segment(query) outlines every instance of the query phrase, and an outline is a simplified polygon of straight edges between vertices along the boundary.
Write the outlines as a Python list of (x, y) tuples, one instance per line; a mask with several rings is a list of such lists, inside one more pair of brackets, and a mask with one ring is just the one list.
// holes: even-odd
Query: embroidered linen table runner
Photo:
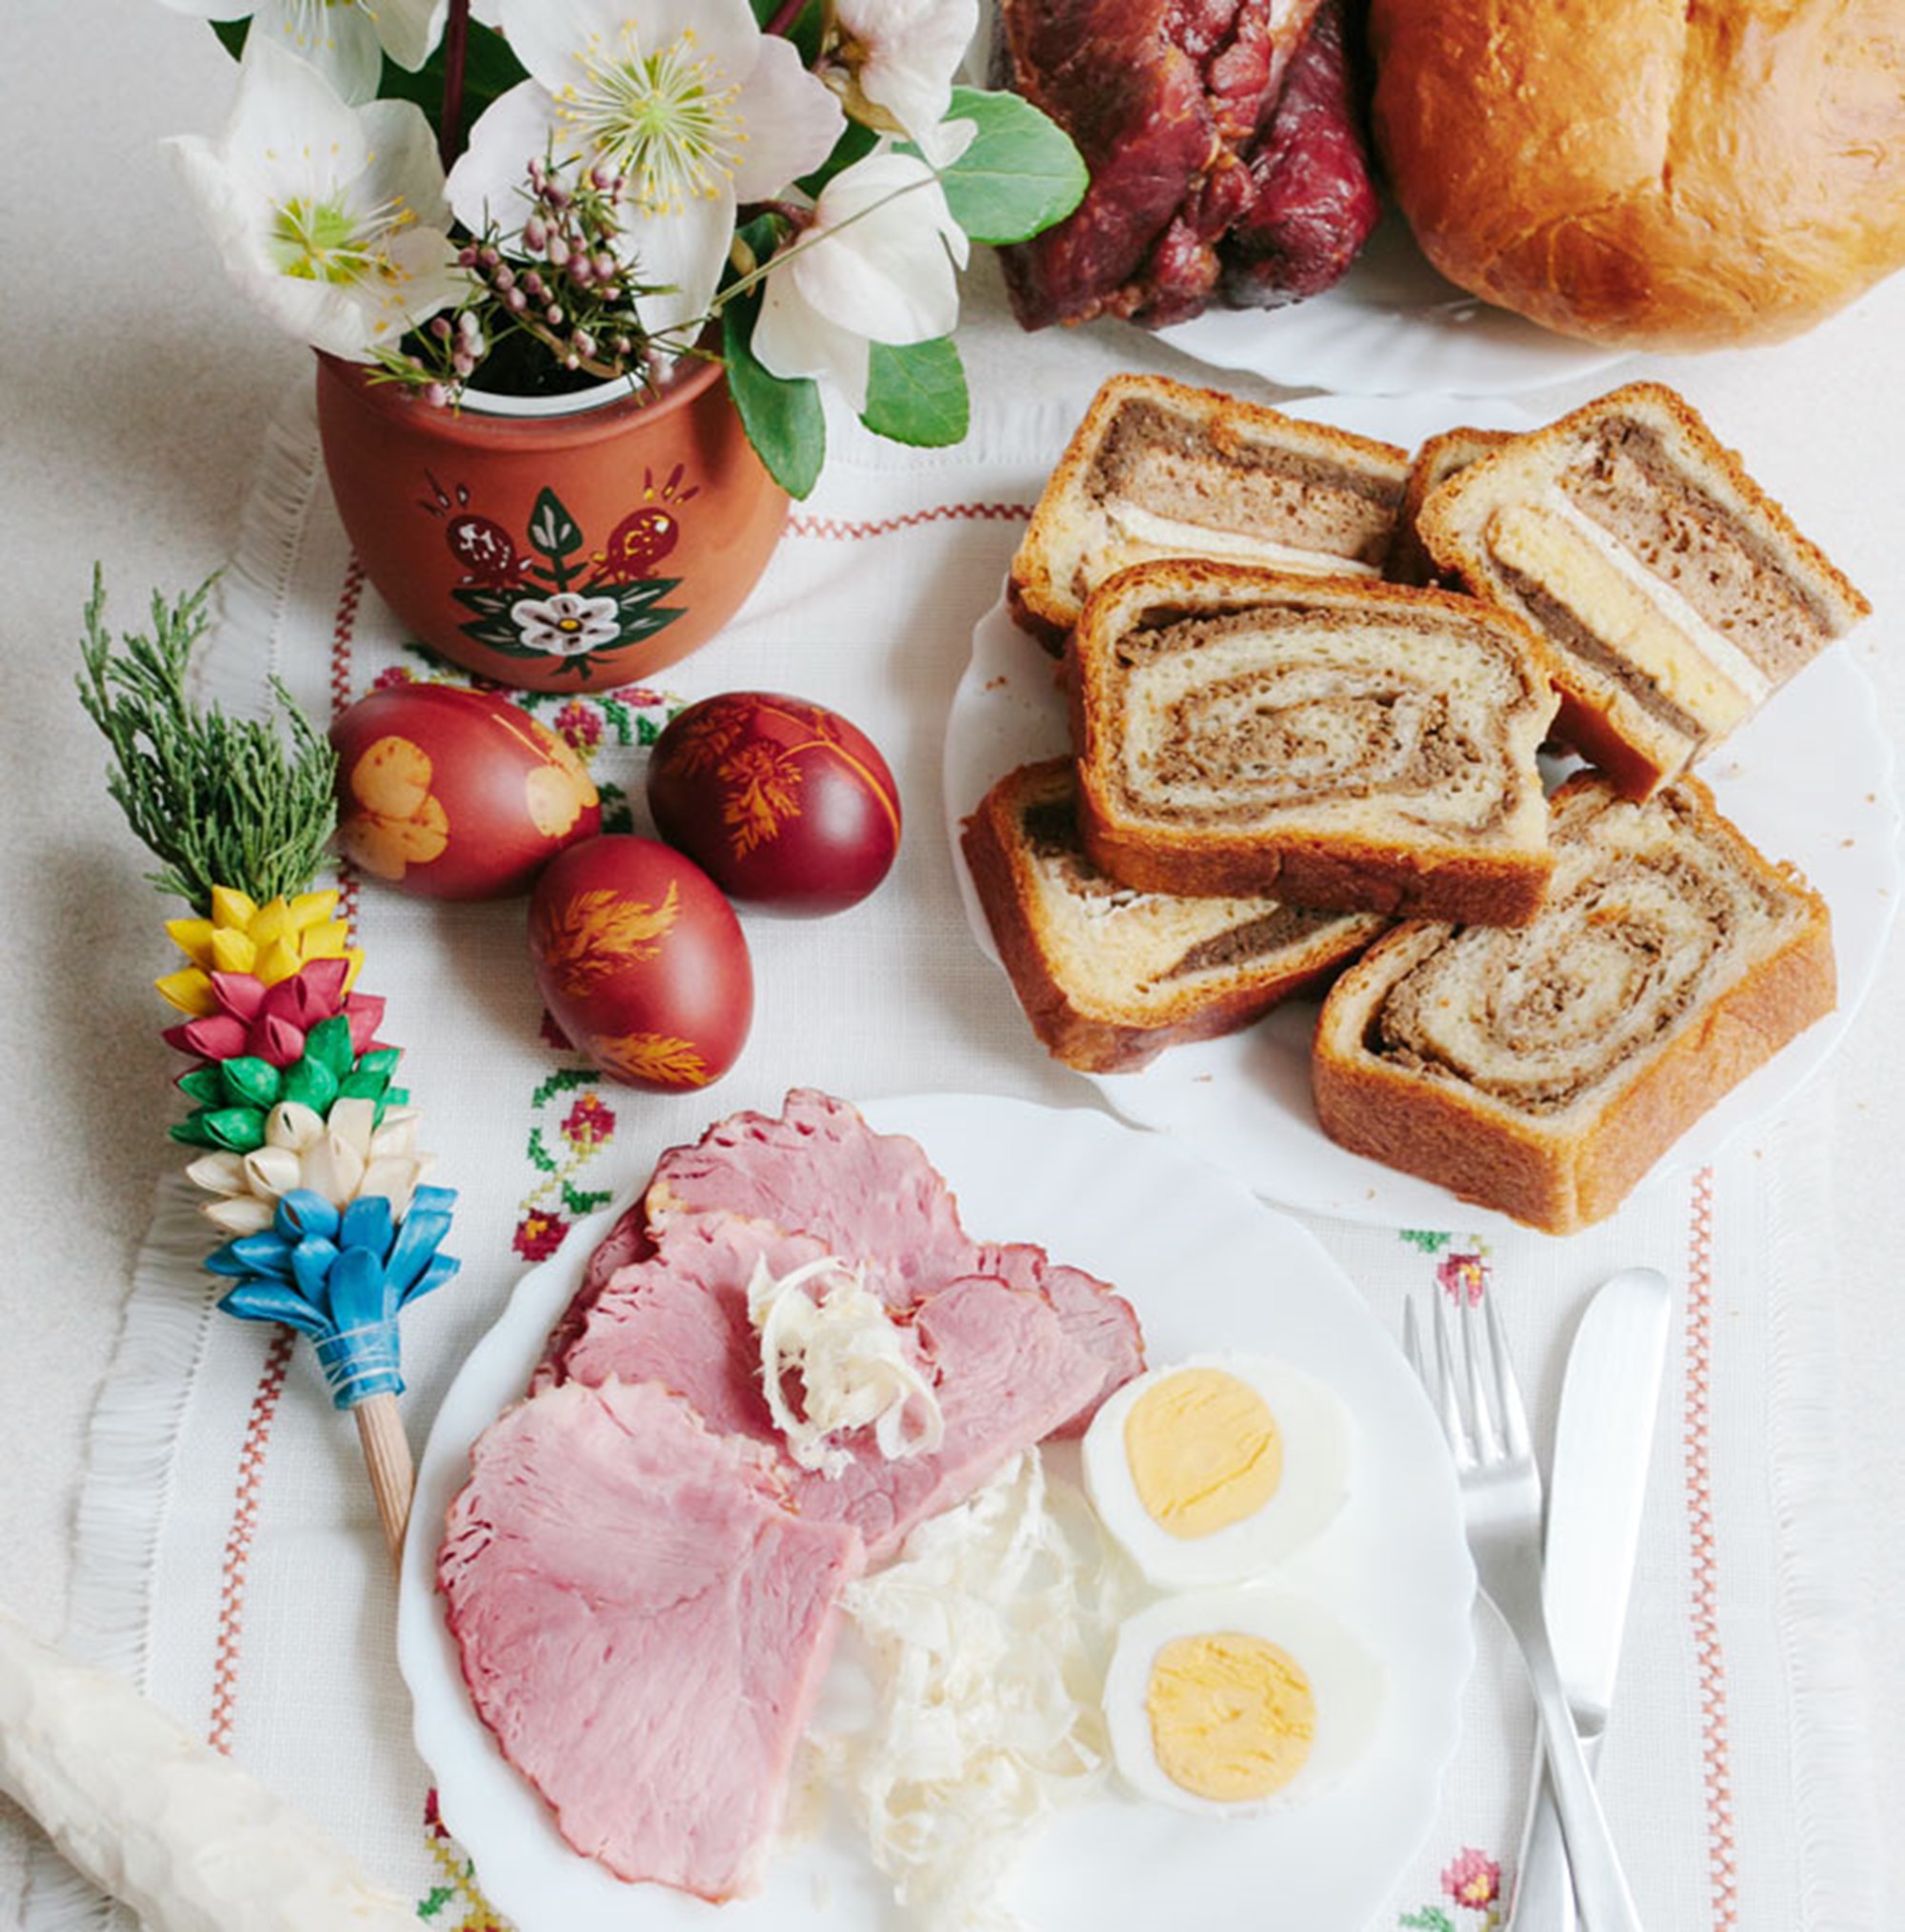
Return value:
[[(591, 764), (612, 819), (640, 828), (644, 748), (678, 705), (726, 688), (783, 689), (840, 709), (880, 745), (900, 782), (907, 830), (896, 872), (868, 902), (832, 920), (746, 918), (758, 983), (755, 1033), (736, 1071), (711, 1092), (663, 1097), (607, 1083), (545, 1026), (525, 955), (522, 904), (420, 903), (346, 875), (343, 888), (446, 1185), (457, 1188), (457, 1280), (405, 1319), (406, 1418), (419, 1450), (447, 1383), (527, 1267), (553, 1253), (573, 1222), (638, 1187), (659, 1152), (741, 1106), (776, 1111), (788, 1086), (817, 1085), (853, 1099), (926, 1090), (995, 1091), (1070, 1107), (1096, 1104), (1092, 1089), (1047, 1062), (962, 916), (939, 806), (941, 735), (976, 619), (993, 601), (1029, 507), (1085, 398), (1047, 398), (978, 426), (959, 452), (906, 453), (836, 423), (823, 483), (794, 513), (767, 576), (727, 634), (645, 689), (525, 700)], [(1405, 1294), (1461, 1294), (1484, 1279), (1497, 1296), (1543, 1433), (1552, 1428), (1567, 1340), (1593, 1287), (1622, 1265), (1655, 1264), (1674, 1284), (1674, 1321), (1620, 1685), (1602, 1766), (1607, 1808), (1653, 1924), (1671, 1929), (1873, 1924), (1870, 1809), (1832, 1553), (1846, 1531), (1824, 1381), (1831, 1314), (1810, 1288), (1833, 1209), (1829, 1176), (1800, 1114), (1639, 1195), (1606, 1227), (1568, 1242), (1465, 1229), (1459, 1206), (1440, 1227), (1379, 1230), (1302, 1216), (1394, 1333)], [(466, 1856), (438, 1824), (393, 1657), (394, 1591), (350, 1427), (325, 1401), (311, 1363), (284, 1332), (219, 1318), (200, 1261), (211, 1241), (183, 1182), (163, 1189), (91, 1436), (68, 1644), (133, 1677), (172, 1712), (336, 1833), (437, 1932), (475, 1932), (492, 1921)], [(351, 559), (324, 485), (309, 402), (297, 396), (273, 431), (204, 673), (206, 692), (234, 709), (258, 709), (274, 674), (320, 719), (381, 683), (457, 676), (410, 646)], [(1436, 1826), (1376, 1924), (1430, 1932), (1485, 1932), (1502, 1919), (1534, 1735), (1526, 1692), (1493, 1614), (1476, 1608), (1477, 1660)], [(44, 1852), (26, 1897), (27, 1932), (110, 1925), (112, 1910)], [(1274, 1872), (1263, 1873), (1263, 1922), (1276, 1922)]]

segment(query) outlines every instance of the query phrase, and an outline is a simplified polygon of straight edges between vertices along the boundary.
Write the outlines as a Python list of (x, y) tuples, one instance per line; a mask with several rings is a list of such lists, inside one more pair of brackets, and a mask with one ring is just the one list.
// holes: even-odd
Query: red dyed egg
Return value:
[(338, 755), (339, 842), (344, 852), (365, 872), (410, 894), (451, 899), (495, 898), (527, 890), (543, 865), (568, 844), (599, 832), (601, 813), (596, 788), (572, 748), (518, 707), (498, 695), (448, 685), (415, 683), (375, 691), (348, 709), (331, 729)]
[(734, 692), (705, 699), (684, 710), (664, 730), (653, 748), (648, 779), (648, 799), (660, 835), (696, 858), (722, 888), (735, 897), (792, 912), (832, 913), (859, 902), (882, 881), (897, 855), (901, 827), (897, 789), (885, 760), (868, 737), (840, 714), (803, 699), (764, 692)]
[(705, 1086), (728, 1071), (742, 1051), (752, 1017), (752, 977), (750, 957), (736, 915), (720, 891), (692, 859), (654, 840), (621, 835), (597, 836), (570, 847), (550, 863), (536, 882), (530, 908), (530, 943), (537, 982), (546, 1005), (573, 1046), (611, 1077), (637, 1085), (674, 1090)]

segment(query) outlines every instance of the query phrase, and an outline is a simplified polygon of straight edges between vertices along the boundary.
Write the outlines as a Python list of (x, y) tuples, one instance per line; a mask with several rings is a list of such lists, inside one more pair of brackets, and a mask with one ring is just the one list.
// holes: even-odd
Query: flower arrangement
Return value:
[(955, 84), (977, 23), (977, 0), (497, 0), (494, 20), (473, 18), (467, 0), (165, 0), (179, 10), (211, 18), (241, 62), (237, 105), (220, 140), (180, 137), (168, 145), (235, 282), (298, 338), (452, 406), (468, 390), (539, 395), (598, 383), (655, 387), (683, 356), (719, 355), (749, 438), (782, 487), (805, 496), (825, 460), (824, 382), (876, 433), (917, 446), (958, 442), (968, 427), (967, 387), (954, 342), (959, 275), (973, 245), (1021, 241), (1069, 213), (1085, 191), (1086, 169), (1068, 137), (1027, 101)]
[(456, 1194), (425, 1182), (433, 1159), (415, 1146), (417, 1112), (393, 1081), (400, 1052), (375, 1038), (385, 1001), (351, 990), (364, 960), (338, 914), (338, 893), (311, 890), (335, 827), (335, 752), (278, 687), (285, 720), (239, 720), (195, 706), (187, 694), (188, 658), (205, 627), (208, 586), (173, 603), (154, 595), (150, 632), (113, 642), (104, 623), (104, 590), (97, 576), (85, 618), (80, 700), (111, 747), (110, 794), (160, 865), (150, 880), (187, 907), (165, 930), (185, 959), (155, 989), (183, 1016), (163, 1037), (193, 1062), (176, 1082), (192, 1106), (170, 1134), (197, 1153), (186, 1171), (221, 1242), (204, 1265), (230, 1284), (218, 1306), (238, 1318), (281, 1322), (310, 1337), (335, 1406), (355, 1414), (387, 1540), (395, 1555), (408, 1519), (413, 1473), (394, 1399), (402, 1392), (397, 1319), (404, 1306), (450, 1279), (459, 1263), (440, 1252)]

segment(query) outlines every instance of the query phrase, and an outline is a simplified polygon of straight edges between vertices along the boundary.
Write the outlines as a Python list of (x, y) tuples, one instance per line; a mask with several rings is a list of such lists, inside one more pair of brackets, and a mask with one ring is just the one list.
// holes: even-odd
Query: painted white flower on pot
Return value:
[(562, 655), (577, 655), (616, 642), (620, 633), (619, 608), (613, 598), (563, 592), (544, 599), (516, 602), (510, 611), (527, 649)]
[(785, 379), (814, 376), (834, 384), (857, 413), (865, 408), (872, 341), (904, 346), (951, 334), (958, 315), (957, 270), (966, 264), (970, 244), (952, 215), (934, 172), (917, 157), (881, 151), (845, 170), (825, 187), (816, 205), (813, 225), (781, 252), (770, 268), (752, 339), (753, 354), (770, 372)]
[(763, 34), (746, 0), (501, 0), (503, 31), (531, 78), (496, 100), (479, 120), (449, 183), (457, 217), (477, 231), (492, 218), (508, 232), (514, 227), (527, 163), (552, 150), (558, 159), (604, 169), (623, 181), (621, 255), (640, 281), (665, 290), (641, 303), (650, 333), (666, 335), (706, 313), (731, 246), (737, 203), (772, 197), (826, 159), (846, 125), (837, 102), (784, 38)]
[(446, 232), (450, 216), (433, 136), (420, 109), (405, 101), (377, 101), (357, 109), (347, 105), (312, 67), (268, 45), (248, 49), (234, 116), (218, 143), (180, 136), (167, 144), (233, 280), (284, 329), (305, 342), (351, 360), (370, 360), (380, 347), (393, 349), (413, 324), (461, 300), (468, 288)]
[(916, 144), (929, 160), (943, 166), (962, 151), (973, 131), (970, 122), (946, 123), (954, 77), (978, 25), (978, 0), (835, 0), (835, 22), (847, 43), (843, 52), (862, 96)]
[(417, 1110), (399, 1106), (388, 1107), (379, 1124), (373, 1100), (348, 1097), (334, 1101), (327, 1117), (296, 1101), (274, 1105), (267, 1117), (264, 1145), (247, 1154), (215, 1150), (194, 1160), (186, 1171), (190, 1181), (218, 1198), (204, 1204), (201, 1211), (228, 1235), (243, 1237), (271, 1227), (281, 1196), (302, 1187), (341, 1208), (359, 1197), (387, 1197), (393, 1218), (401, 1219), (416, 1188), (434, 1165), (434, 1157), (415, 1150)]
[(249, 17), (253, 21), (249, 45), (265, 41), (315, 65), (346, 101), (361, 104), (377, 93), (383, 53), (412, 72), (424, 66), (444, 31), (449, 0), (263, 0), (263, 4), (248, 4), (248, 0), (162, 0), (162, 4), (194, 17), (221, 22)]

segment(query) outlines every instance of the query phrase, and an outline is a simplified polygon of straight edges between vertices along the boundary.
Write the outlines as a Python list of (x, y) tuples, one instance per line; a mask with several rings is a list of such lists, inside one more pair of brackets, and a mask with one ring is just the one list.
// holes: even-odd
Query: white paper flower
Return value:
[(978, 0), (836, 0), (835, 22), (848, 40), (846, 54), (864, 98), (886, 113), (930, 160), (941, 166), (957, 157), (973, 131), (970, 122), (945, 124), (955, 74), (978, 25)]
[(196, 18), (224, 21), (251, 17), (253, 23), (248, 46), (263, 41), (314, 64), (346, 102), (369, 102), (377, 92), (383, 52), (412, 72), (424, 65), (443, 33), (449, 0), (266, 0), (256, 6), (242, 0), (163, 0), (163, 4)]
[(313, 68), (268, 44), (248, 49), (233, 118), (218, 144), (185, 136), (166, 143), (217, 243), (228, 272), (283, 329), (313, 346), (351, 359), (367, 360), (420, 320), (461, 300), (467, 287), (446, 233), (449, 216), (433, 138), (421, 110), (405, 101), (378, 101), (355, 110), (345, 103)]
[(966, 263), (970, 248), (931, 169), (916, 157), (882, 151), (846, 169), (822, 190), (812, 227), (781, 253), (770, 270), (752, 340), (753, 353), (770, 373), (785, 378), (814, 376), (832, 382), (857, 413), (865, 408), (872, 342), (905, 346), (951, 334), (959, 313), (956, 271)]
[(341, 1208), (356, 1197), (387, 1197), (394, 1218), (402, 1219), (415, 1190), (434, 1165), (434, 1156), (415, 1152), (416, 1109), (389, 1106), (380, 1125), (373, 1100), (349, 1097), (333, 1102), (328, 1117), (298, 1102), (279, 1103), (267, 1117), (264, 1145), (245, 1155), (221, 1151), (204, 1154), (186, 1169), (193, 1184), (219, 1197), (203, 1205), (202, 1212), (229, 1236), (243, 1237), (271, 1227), (281, 1196), (302, 1187)]
[(512, 231), (528, 163), (552, 149), (558, 159), (603, 167), (624, 180), (620, 256), (638, 280), (669, 291), (642, 300), (643, 320), (652, 334), (674, 331), (707, 312), (730, 248), (737, 203), (772, 197), (827, 158), (844, 128), (842, 110), (786, 40), (762, 33), (746, 0), (502, 0), (501, 18), (512, 50), (532, 77), (494, 102), (475, 125), (468, 150), (451, 173), (450, 195), (460, 220), (477, 231), (492, 220)]
[(618, 606), (612, 597), (592, 597), (565, 592), (541, 600), (516, 602), (510, 611), (527, 649), (565, 655), (577, 655), (618, 640), (620, 626)]

